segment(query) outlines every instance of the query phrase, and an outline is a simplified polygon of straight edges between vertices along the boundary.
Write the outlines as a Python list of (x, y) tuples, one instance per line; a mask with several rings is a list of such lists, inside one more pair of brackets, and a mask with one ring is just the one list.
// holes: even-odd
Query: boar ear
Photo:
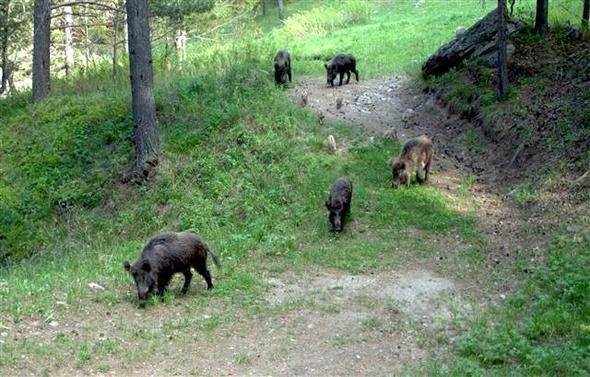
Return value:
[(149, 272), (151, 271), (151, 267), (149, 262), (148, 260), (144, 260), (142, 263), (141, 267), (143, 271)]
[(131, 266), (130, 265), (129, 261), (124, 261), (123, 265), (125, 269), (125, 270), (129, 271)]

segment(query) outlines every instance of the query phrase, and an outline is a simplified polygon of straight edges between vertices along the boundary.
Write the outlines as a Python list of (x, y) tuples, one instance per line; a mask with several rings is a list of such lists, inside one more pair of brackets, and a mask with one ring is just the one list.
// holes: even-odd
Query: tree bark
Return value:
[(269, 0), (262, 0), (262, 11), (264, 16), (266, 16), (268, 14), (269, 10)]
[(131, 172), (125, 177), (123, 181), (136, 180), (142, 182), (149, 179), (158, 161), (158, 153), (159, 143), (156, 122), (155, 102), (153, 91), (153, 72), (147, 0), (127, 0), (126, 6), (127, 12), (127, 20), (129, 35), (129, 44), (130, 74), (132, 97), (132, 107), (134, 126), (134, 136), (136, 159)]
[(2, 14), (0, 16), (5, 18), (6, 22), (2, 30), (0, 30), (1, 36), (1, 57), (2, 61), (1, 63), (2, 75), (0, 83), (0, 95), (6, 91), (9, 74), (8, 67), (8, 55), (9, 33), (8, 26), (7, 26), (10, 15), (9, 14), (9, 10), (10, 0), (4, 2), (4, 6), (2, 10)]
[(497, 45), (498, 49), (497, 62), (497, 80), (498, 100), (505, 100), (507, 95), (508, 89), (507, 64), (506, 30), (506, 0), (498, 0), (498, 32)]
[(119, 28), (119, 17), (121, 2), (119, 1), (117, 8), (114, 12), (113, 17), (113, 29), (114, 33), (113, 38), (113, 47), (112, 66), (113, 76), (115, 76), (117, 71), (118, 50)]
[(84, 3), (84, 29), (85, 41), (84, 45), (85, 55), (86, 75), (89, 71), (90, 51), (89, 31), (88, 20), (88, 5)]
[(278, 0), (278, 7), (279, 19), (284, 19), (284, 0)]
[(180, 68), (181, 70), (186, 57), (186, 40), (187, 38), (185, 29), (178, 29), (176, 32), (174, 44), (177, 52), (177, 56), (178, 60), (177, 62), (179, 70)]
[(33, 61), (32, 84), (32, 99), (34, 103), (38, 102), (44, 98), (49, 94), (50, 66), (50, 21), (51, 5), (49, 0), (35, 0), (34, 9), (34, 26)]
[(74, 64), (75, 64), (74, 59), (73, 41), (72, 32), (73, 19), (71, 6), (64, 6), (65, 27), (64, 30), (65, 42), (64, 46), (66, 62), (65, 66), (66, 76), (68, 76), (71, 74)]
[(590, 0), (584, 0), (583, 13), (582, 19), (582, 23), (583, 27), (587, 29), (589, 25), (590, 9)]
[[(125, 10), (124, 15), (124, 42), (125, 50), (126, 54), (129, 54), (128, 32), (127, 14)], [(126, 5), (126, 1), (124, 0), (122, 0), (124, 4), (122, 5)]]
[(534, 30), (536, 34), (543, 35), (547, 34), (548, 30), (548, 0), (537, 0), (536, 7), (536, 11), (535, 26)]

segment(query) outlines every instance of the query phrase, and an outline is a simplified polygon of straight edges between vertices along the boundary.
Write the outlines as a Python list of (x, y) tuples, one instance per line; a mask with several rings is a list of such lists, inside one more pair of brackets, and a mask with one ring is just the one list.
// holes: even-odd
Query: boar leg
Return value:
[(289, 67), (287, 73), (288, 73), (289, 81), (290, 82), (292, 82), (292, 74), (290, 66)]
[(341, 86), (343, 81), (344, 73), (345, 72), (341, 72), (339, 75), (339, 86)]
[(358, 72), (356, 69), (354, 69), (352, 71), (355, 75), (357, 83), (359, 81)]
[(181, 292), (184, 294), (186, 294), (192, 278), (192, 274), (190, 270), (190, 269), (183, 272), (185, 279), (183, 287)]
[(347, 79), (346, 84), (349, 84), (350, 79), (351, 75), (351, 73), (348, 69), (346, 72), (347, 76)]
[(196, 265), (195, 268), (200, 275), (204, 278), (207, 284), (207, 289), (212, 289), (213, 287), (211, 276), (209, 271), (206, 266), (206, 262), (204, 260), (201, 265), (197, 267)]
[(432, 158), (430, 158), (426, 164), (424, 169), (425, 171), (424, 181), (427, 181), (430, 171), (431, 164)]

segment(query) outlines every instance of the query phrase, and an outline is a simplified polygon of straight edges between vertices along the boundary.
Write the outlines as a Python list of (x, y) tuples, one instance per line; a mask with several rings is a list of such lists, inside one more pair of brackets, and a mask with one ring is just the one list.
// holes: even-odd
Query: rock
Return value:
[(415, 124), (416, 113), (415, 113), (413, 109), (409, 108), (405, 110), (402, 115), (402, 122), (407, 126)]
[[(498, 51), (494, 50), (482, 56), (479, 61), (481, 65), (482, 65), (489, 68), (496, 68), (497, 66), (497, 52)], [(513, 43), (508, 43), (507, 46), (507, 60), (510, 60), (516, 49), (516, 48)]]
[(579, 27), (573, 25), (569, 23), (569, 20), (564, 26), (564, 28), (567, 33), (567, 37), (572, 40), (579, 40), (582, 36), (582, 32)]
[(327, 140), (326, 138), (325, 144), (329, 149), (330, 151), (335, 152), (337, 149), (337, 147), (334, 136), (332, 135), (328, 135)]
[(455, 31), (457, 37), (458, 37), (463, 34), (467, 31), (467, 28), (463, 26), (458, 26)]
[(104, 291), (106, 289), (100, 285), (96, 283), (92, 283), (94, 282), (88, 284), (88, 287), (92, 289), (100, 290)]
[(49, 324), (49, 326), (55, 328), (59, 326), (59, 323), (56, 321), (51, 321)]
[[(432, 75), (439, 76), (456, 66), (468, 58), (478, 57), (495, 49), (497, 29), (497, 14), (495, 10), (489, 13), (483, 18), (452, 41), (443, 46), (434, 54), (429, 57), (422, 67), (422, 72), (425, 78)], [(523, 21), (510, 17), (507, 21), (507, 37), (521, 30), (525, 25)]]

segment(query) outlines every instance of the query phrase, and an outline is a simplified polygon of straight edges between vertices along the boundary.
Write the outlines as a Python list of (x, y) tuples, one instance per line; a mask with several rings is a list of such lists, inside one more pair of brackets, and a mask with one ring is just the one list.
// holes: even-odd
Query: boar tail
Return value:
[(218, 269), (221, 269), (221, 265), (220, 262), (219, 257), (215, 251), (209, 250), (209, 254), (210, 254), (212, 258), (214, 263)]

